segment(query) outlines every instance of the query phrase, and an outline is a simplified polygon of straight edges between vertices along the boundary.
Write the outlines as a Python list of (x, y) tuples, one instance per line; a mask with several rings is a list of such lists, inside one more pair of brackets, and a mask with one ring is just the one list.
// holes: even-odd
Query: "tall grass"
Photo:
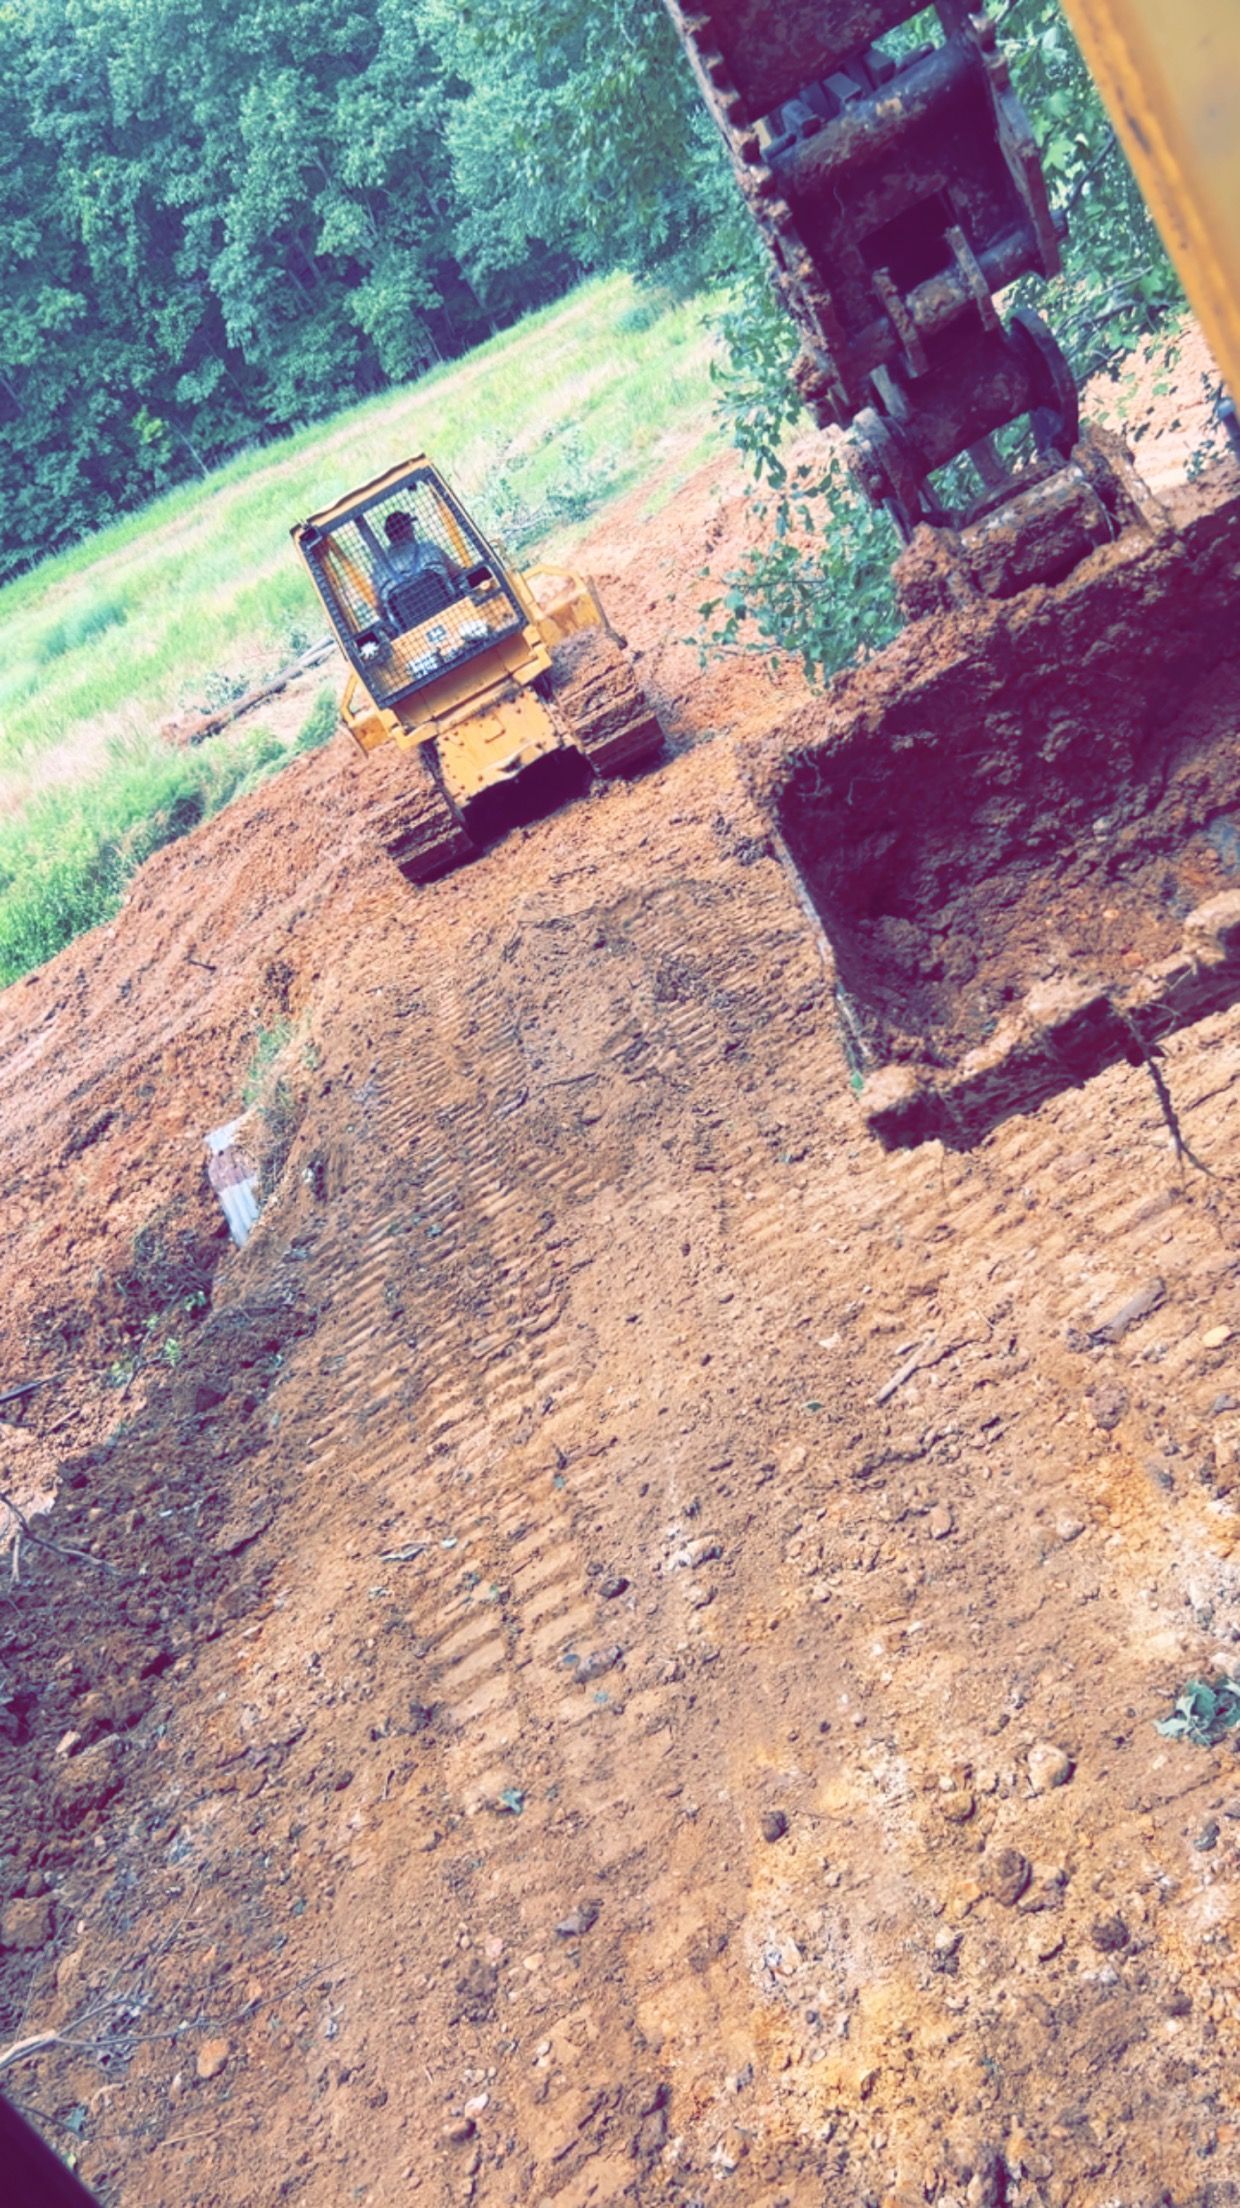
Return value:
[(0, 590), (0, 984), (11, 979), (114, 911), (133, 867), (200, 807), (204, 815), (278, 759), (258, 757), (263, 741), (243, 729), (191, 753), (169, 751), (158, 724), (178, 710), (215, 704), (284, 662), (327, 625), (287, 532), (294, 523), (414, 451), (430, 451), (486, 527), (521, 552), (628, 488), (650, 469), (669, 433), (711, 414), (706, 303), (654, 302), (621, 276), (592, 282), (452, 365), (231, 463), (203, 482), (181, 488)]
[(197, 750), (114, 737), (101, 764), (81, 779), (59, 779), (35, 788), (22, 808), (0, 816), (0, 985), (6, 984), (50, 957), (73, 937), (113, 916), (134, 871), (157, 850), (187, 832), (234, 797), (252, 789), (295, 754), (321, 744), (332, 733), (338, 713), (334, 691), (323, 690), (298, 733), (287, 739), (249, 721)]

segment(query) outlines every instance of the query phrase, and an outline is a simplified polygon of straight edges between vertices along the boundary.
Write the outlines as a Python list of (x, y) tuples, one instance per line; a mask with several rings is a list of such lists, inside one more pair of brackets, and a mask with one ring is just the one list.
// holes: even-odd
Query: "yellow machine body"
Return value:
[(1240, 50), (1240, 0), (1071, 0), (1064, 0), (1065, 10), (1154, 217), (1233, 397), (1240, 397)]
[[(408, 751), (432, 744), (439, 777), (450, 799), (463, 808), (488, 789), (519, 776), (541, 756), (564, 747), (564, 732), (540, 695), (551, 672), (553, 648), (571, 634), (605, 621), (590, 584), (574, 573), (537, 568), (524, 575), (484, 538), (426, 455), (417, 455), (312, 518), (293, 533), (353, 668), (342, 697), (342, 718), (364, 754), (389, 741)], [(394, 587), (383, 571), (385, 545), (365, 517), (412, 510), (422, 541), (432, 541), (463, 579), (478, 578), (465, 601), (475, 629), (460, 657), (450, 648), (470, 626), (459, 619), (459, 607), (435, 610), (393, 638), (382, 632), (381, 598)], [(367, 644), (377, 638), (375, 674), (365, 665)]]

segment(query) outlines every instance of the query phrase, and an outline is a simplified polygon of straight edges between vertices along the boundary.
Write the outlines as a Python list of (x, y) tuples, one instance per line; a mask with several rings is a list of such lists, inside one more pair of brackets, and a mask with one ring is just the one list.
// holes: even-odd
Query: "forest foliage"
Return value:
[(442, 0), (0, 0), (0, 83), (8, 125), (0, 151), (0, 579), (231, 454), (418, 375), (562, 293), (588, 270), (689, 259), (711, 225), (695, 171), (722, 172), (662, 8), (650, 0), (587, 7), (582, 0), (505, 0), (486, 10)]
[[(257, 0), (0, 0), (0, 77), (8, 124), (0, 158), (0, 579), (234, 452), (325, 416), (460, 352), (593, 271), (621, 267), (691, 286), (725, 276), (738, 286), (730, 331), (739, 377), (724, 390), (751, 450), (786, 426), (786, 329), (771, 320), (760, 263), (725, 162), (658, 0)], [(1019, 81), (1035, 112), (1054, 195), (1072, 213), (1077, 238), (1062, 301), (1070, 350), (1086, 363), (1155, 318), (1175, 293), (1170, 274), (1054, 0), (1009, 0), (998, 12)]]

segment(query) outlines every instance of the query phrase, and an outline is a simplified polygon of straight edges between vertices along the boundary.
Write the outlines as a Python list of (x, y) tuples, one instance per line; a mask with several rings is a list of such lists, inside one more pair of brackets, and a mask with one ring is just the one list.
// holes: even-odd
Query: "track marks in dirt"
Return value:
[[(291, 1504), (272, 1533), (272, 1593), (235, 1636), (206, 1649), (163, 1752), (180, 1858), (203, 1863), (238, 1995), (253, 1968), (282, 1987), (325, 1972), (333, 1990), (280, 2000), (281, 2032), (246, 2025), (228, 2114), (255, 2129), (183, 2151), (206, 2198), (241, 2197), (255, 2151), (267, 2176), (297, 2168), (308, 2203), (399, 2185), (430, 2202), (690, 2201), (728, 2176), (732, 2198), (813, 2208), (934, 2171), (949, 2193), (968, 2151), (1024, 2130), (1064, 2178), (1054, 2208), (1139, 2189), (1198, 2151), (1210, 2111), (1164, 2097), (1152, 2060), (1170, 1987), (1207, 1977), (1148, 1884), (1170, 1878), (1208, 1912), (1213, 1856), (1193, 1854), (1152, 1763), (1151, 1684), (1188, 1657), (1183, 1580), (1191, 1571), (1225, 1620), (1236, 1610), (1220, 1502), (1195, 1477), (1206, 1320), (1232, 1315), (1226, 1190), (1177, 1173), (1143, 1076), (1120, 1071), (1003, 1129), (973, 1158), (883, 1157), (859, 1135), (817, 944), (774, 863), (737, 868), (714, 824), (719, 766), (701, 755), (669, 771), (712, 790), (636, 888), (652, 791), (551, 824), (530, 852), (567, 848), (571, 892), (508, 849), (428, 903), (386, 946), (384, 978), (352, 1037), (335, 1038), (310, 1142), (344, 1156), (327, 1205), (290, 1215), (319, 1326), (286, 1360), (268, 1449)], [(1235, 1020), (1178, 1039), (1169, 1063), (1207, 1157), (1235, 1143)], [(1029, 1963), (1030, 1917), (979, 1893), (979, 1843), (1024, 1847), (1040, 1883), (1066, 1863), (1063, 1954)], [(1052, 2050), (1062, 2029), (1080, 2077), (1106, 2046), (1115, 2077), (1089, 2086), (1103, 2139), (1077, 2146)], [(1067, 1795), (1031, 1802), (1020, 1776), (1025, 1733), (1063, 1733), (1079, 1766)], [(1141, 1959), (1102, 1983), (1088, 1925), (1105, 1905), (1130, 1913)], [(1117, 1344), (1069, 1344), (1157, 1272), (1163, 1299)], [(479, 2092), (478, 2171), (441, 2125)], [(235, 1818), (226, 1789), (256, 1742), (271, 1758)], [(625, 865), (592, 884), (585, 857), (604, 823)], [(1123, 2107), (1143, 2090), (1160, 2113), (1137, 2147)], [(1164, 1488), (1144, 1465), (1165, 1427), (1177, 1444)], [(959, 1826), (940, 1811), (945, 1778), (977, 1799)], [(1098, 1383), (1126, 1390), (1118, 1424), (1096, 1421)], [(779, 1841), (761, 1838), (768, 1808), (789, 1817)], [(1178, 2040), (1210, 2068), (1195, 2020)], [(915, 1350), (925, 1362), (878, 1402)]]

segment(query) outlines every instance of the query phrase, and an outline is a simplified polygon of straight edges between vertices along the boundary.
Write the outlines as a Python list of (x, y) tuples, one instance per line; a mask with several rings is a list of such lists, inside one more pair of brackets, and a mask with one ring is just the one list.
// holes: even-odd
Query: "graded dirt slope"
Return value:
[[(1120, 1067), (1002, 1127), (971, 1155), (885, 1156), (860, 1133), (820, 941), (721, 740), (510, 839), (483, 863), (418, 895), (386, 870), (334, 746), (153, 861), (122, 918), (1, 1001), (6, 1355), (54, 1354), (66, 1376), (20, 1413), (64, 1465), (61, 1504), (32, 1527), (96, 1562), (25, 1545), (6, 1609), (4, 2042), (58, 2029), (67, 2041), (4, 2073), (109, 2204), (649, 2203), (1217, 2208), (1240, 2197), (1236, 2072), (1240, 1778), (1235, 1755), (1158, 1736), (1176, 1689), (1238, 1642), (1240, 1012), (1216, 1016), (1169, 1042), (1166, 1075), (1203, 1173), (1178, 1166), (1146, 1071)], [(202, 1187), (200, 1133), (231, 1113), (255, 1022), (282, 1016), (314, 1044), (285, 1171), (246, 1252), (225, 1255)], [(213, 1283), (177, 1363), (112, 1392), (98, 1376), (141, 1300)], [(133, 1246), (140, 1244), (185, 1259), (172, 1287)]]

